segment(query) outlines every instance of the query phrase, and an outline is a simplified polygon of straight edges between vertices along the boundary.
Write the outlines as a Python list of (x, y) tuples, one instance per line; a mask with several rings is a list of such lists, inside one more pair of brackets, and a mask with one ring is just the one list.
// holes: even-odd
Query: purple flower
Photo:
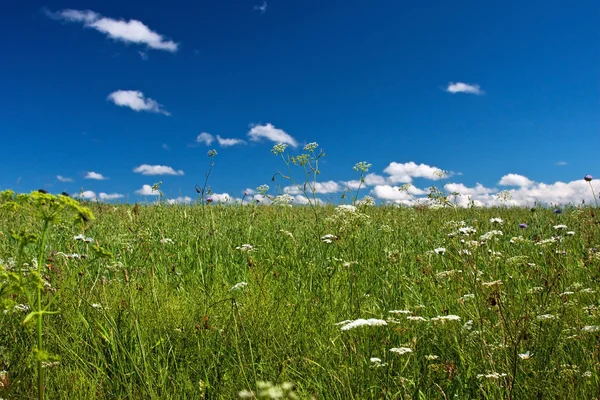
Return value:
[(556, 214), (562, 214), (562, 210), (558, 209), (559, 208), (555, 208), (553, 212)]
[(587, 174), (584, 176), (584, 180), (588, 182), (592, 181), (593, 177), (591, 176), (593, 175)]
[(523, 223), (522, 222), (519, 226), (520, 228), (525, 229), (527, 228), (527, 224)]

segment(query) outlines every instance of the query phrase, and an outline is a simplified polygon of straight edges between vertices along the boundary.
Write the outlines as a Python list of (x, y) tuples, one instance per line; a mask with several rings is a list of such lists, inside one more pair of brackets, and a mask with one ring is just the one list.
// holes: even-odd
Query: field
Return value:
[(19, 196), (4, 191), (0, 203), (0, 316), (0, 398), (97, 399), (232, 399), (237, 398), (368, 399), (592, 399), (600, 394), (600, 251), (600, 216), (596, 207), (544, 208), (406, 208), (387, 206), (350, 206), (178, 205), (156, 204), (139, 206), (81, 203), (66, 197), (39, 193)]

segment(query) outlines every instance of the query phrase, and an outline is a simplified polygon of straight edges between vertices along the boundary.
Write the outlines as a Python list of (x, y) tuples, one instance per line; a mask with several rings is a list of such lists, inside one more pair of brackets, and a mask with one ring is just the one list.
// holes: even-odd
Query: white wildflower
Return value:
[(420, 316), (407, 316), (406, 318), (407, 320), (416, 321), (429, 321), (425, 318)]
[(245, 282), (240, 282), (231, 287), (230, 291), (236, 291), (244, 289), (248, 284)]
[(559, 224), (561, 225), (556, 225), (552, 227), (556, 230), (566, 230), (567, 228), (567, 226), (563, 224)]
[(568, 231), (567, 230), (566, 235), (571, 236), (575, 235), (575, 232), (573, 231)]
[(536, 318), (541, 321), (542, 320), (549, 320), (554, 319), (557, 317), (551, 314), (544, 314), (542, 315), (538, 315)]
[(426, 354), (425, 359), (430, 360), (436, 360), (440, 357), (436, 355), (427, 355)]
[(596, 332), (600, 331), (600, 326), (584, 326), (581, 330), (584, 332), (588, 332), (588, 333), (592, 332)]
[(503, 224), (504, 222), (501, 218), (495, 217), (497, 218), (492, 218), (490, 219), (490, 223)]
[(483, 374), (479, 374), (478, 373), (477, 378), (482, 379), (480, 378), (496, 379), (500, 379), (500, 378), (508, 376), (506, 373), (501, 373), (493, 372), (495, 373)]
[(388, 351), (392, 352), (402, 355), (413, 352), (413, 350), (407, 347), (401, 347), (397, 348), (392, 348)]
[(443, 316), (440, 316), (432, 318), (431, 317), (431, 321), (440, 321), (444, 322), (447, 321), (458, 321), (462, 318), (460, 316), (454, 315), (447, 315)]
[(321, 241), (325, 243), (330, 244), (339, 239), (338, 237), (332, 234), (327, 234), (321, 237)]
[(341, 328), (342, 331), (345, 331), (359, 327), (366, 326), (386, 326), (387, 324), (386, 320), (376, 319), (360, 319), (344, 321), (335, 325), (343, 325)]
[(86, 242), (89, 243), (93, 243), (94, 241), (94, 239), (89, 237), (86, 237), (82, 234), (81, 234), (74, 237), (73, 240)]
[(372, 367), (383, 367), (387, 365), (387, 363), (383, 363), (381, 359), (376, 357), (371, 357), (370, 360), (371, 364), (372, 362)]
[(492, 239), (496, 236), (503, 236), (503, 232), (499, 230), (492, 230), (480, 236), (480, 240), (484, 241), (488, 241)]
[(243, 252), (251, 252), (255, 250), (254, 246), (250, 244), (244, 244), (236, 247), (236, 250)]
[(461, 273), (464, 271), (460, 270), (446, 270), (448, 271), (443, 271), (436, 274), (436, 277), (439, 278), (449, 277), (459, 273)]
[(518, 355), (521, 359), (526, 360), (530, 359), (533, 355), (534, 354), (529, 352), (531, 351), (527, 351), (526, 353), (518, 354)]
[(396, 314), (412, 314), (412, 311), (406, 310), (390, 310), (389, 313)]
[(435, 248), (434, 251), (437, 254), (443, 254), (441, 255), (445, 254), (446, 250), (446, 248), (442, 247), (437, 247), (439, 248)]
[(162, 238), (160, 241), (161, 244), (174, 244), (174, 241), (172, 239), (168, 238)]
[(458, 233), (462, 234), (467, 236), (473, 233), (475, 233), (478, 231), (474, 228), (469, 226), (465, 226), (458, 229)]
[(483, 281), (482, 286), (490, 287), (494, 286), (494, 287), (498, 286), (503, 285), (503, 281), (501, 280), (494, 280), (496, 281), (484, 282)]

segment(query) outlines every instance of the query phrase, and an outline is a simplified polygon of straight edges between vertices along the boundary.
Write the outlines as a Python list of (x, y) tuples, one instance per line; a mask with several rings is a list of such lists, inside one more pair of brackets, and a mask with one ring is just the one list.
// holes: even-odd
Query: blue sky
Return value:
[[(577, 202), (591, 199), (591, 191), (582, 178), (584, 174), (600, 175), (597, 152), (600, 147), (600, 6), (594, 1), (431, 2), (322, 0), (126, 1), (33, 1), (5, 3), (0, 14), (1, 62), (0, 130), (4, 152), (0, 170), (0, 188), (25, 192), (40, 188), (86, 195), (132, 202), (150, 198), (135, 192), (160, 180), (166, 197), (183, 201), (197, 196), (193, 185), (202, 183), (210, 162), (206, 151), (216, 149), (215, 167), (209, 183), (215, 193), (238, 199), (246, 189), (269, 183), (273, 195), (278, 182), (284, 188), (287, 181), (269, 182), (274, 173), (285, 166), (269, 151), (280, 140), (288, 141), (291, 154), (299, 153), (307, 142), (317, 142), (327, 155), (322, 161), (319, 190), (327, 198), (337, 202), (344, 187), (358, 176), (351, 168), (361, 160), (373, 164), (363, 192), (383, 202), (411, 203), (412, 197), (396, 189), (404, 183), (413, 183), (413, 197), (423, 197), (428, 186), (439, 184), (432, 173), (438, 168), (449, 171), (446, 190), (462, 192), (465, 204), (469, 196), (482, 204), (494, 204), (498, 191), (510, 190), (514, 204)], [(234, 145), (222, 139), (242, 140)]]

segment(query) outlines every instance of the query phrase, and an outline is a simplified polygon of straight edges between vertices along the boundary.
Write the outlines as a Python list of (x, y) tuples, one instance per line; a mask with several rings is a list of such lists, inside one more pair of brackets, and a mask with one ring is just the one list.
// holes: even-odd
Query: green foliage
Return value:
[[(35, 367), (42, 367), (47, 398), (107, 399), (120, 398), (302, 398), (344, 399), (393, 398), (417, 399), (458, 398), (592, 398), (600, 392), (600, 286), (600, 229), (594, 207), (566, 209), (561, 215), (539, 207), (534, 211), (516, 208), (410, 208), (358, 205), (317, 207), (318, 224), (311, 207), (208, 206), (206, 219), (199, 206), (151, 205), (134, 207), (90, 204), (91, 211), (80, 203), (49, 195), (1, 193), (0, 203), (0, 398), (35, 398)], [(43, 316), (43, 347), (38, 345), (36, 322)]]

